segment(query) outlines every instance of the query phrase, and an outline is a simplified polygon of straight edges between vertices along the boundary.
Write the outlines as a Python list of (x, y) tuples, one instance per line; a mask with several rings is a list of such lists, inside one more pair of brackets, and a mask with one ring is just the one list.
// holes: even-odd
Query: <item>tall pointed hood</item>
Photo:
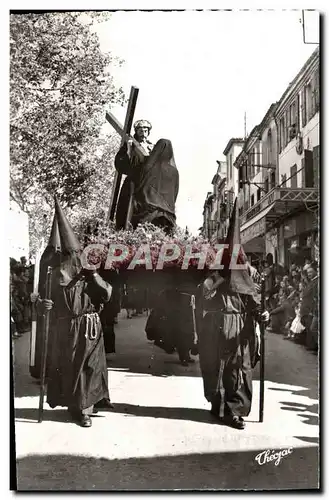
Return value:
[(48, 242), (41, 257), (41, 260), (44, 261), (44, 260), (48, 261), (53, 258), (53, 256), (57, 253), (61, 251), (61, 245), (58, 225), (57, 216), (55, 212), (54, 216), (50, 235)]
[(50, 249), (55, 249), (55, 251), (60, 251), (61, 249), (61, 245), (59, 232), (57, 216), (56, 212), (55, 212), (53, 220), (53, 222), (49, 239), (47, 247), (52, 248)]
[[(247, 264), (247, 258), (245, 253), (241, 244), (238, 208), (237, 197), (235, 200), (233, 209), (225, 242), (225, 244), (228, 244), (228, 249), (225, 249), (222, 262), (224, 266), (223, 273), (219, 273), (225, 277), (228, 288), (231, 292), (255, 296), (257, 293), (253, 282), (250, 276), (248, 269), (229, 269), (231, 261), (234, 260), (238, 265)], [(237, 250), (239, 251), (237, 256)]]
[(71, 254), (75, 252), (80, 252), (81, 246), (77, 238), (74, 233), (72, 228), (63, 211), (56, 196), (55, 197), (55, 215), (57, 219), (61, 250), (63, 254)]
[(42, 254), (40, 261), (39, 287), (39, 291), (43, 296), (45, 292), (45, 287), (47, 270), (48, 266), (55, 267), (59, 265), (61, 250), (61, 245), (58, 224), (57, 215), (55, 212), (54, 216), (51, 230), (49, 239), (47, 245)]
[(59, 285), (66, 286), (81, 272), (81, 263), (80, 259), (81, 247), (80, 243), (75, 235), (73, 230), (60, 205), (56, 195), (55, 198), (55, 214), (57, 218), (61, 249), (60, 264), (60, 272)]

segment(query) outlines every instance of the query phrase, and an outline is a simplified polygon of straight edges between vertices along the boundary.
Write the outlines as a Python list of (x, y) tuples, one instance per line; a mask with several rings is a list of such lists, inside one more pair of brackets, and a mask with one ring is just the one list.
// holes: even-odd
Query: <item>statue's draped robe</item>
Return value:
[(101, 302), (109, 301), (108, 287), (99, 276), (96, 283), (87, 283), (83, 280), (79, 281), (71, 289), (58, 285), (53, 287), (53, 296), (54, 306), (51, 314), (52, 320), (52, 346), (47, 395), (47, 402), (53, 408), (57, 406), (64, 406), (77, 410), (83, 410), (88, 408), (105, 398), (109, 398), (106, 362), (102, 329), (98, 312)]
[[(165, 139), (160, 139), (156, 144), (149, 157), (143, 157), (136, 149), (132, 149), (130, 159), (127, 152), (127, 147), (123, 146), (116, 155), (115, 164), (116, 168), (119, 172), (127, 175), (120, 192), (116, 216), (116, 226), (118, 230), (124, 228), (127, 214), (130, 196), (133, 195), (133, 207), (131, 221), (130, 221), (135, 229), (139, 223), (150, 222), (169, 231), (175, 226), (175, 203), (177, 198), (179, 186), (179, 175), (175, 164), (171, 142)], [(132, 193), (131, 186), (132, 182), (134, 187)]]
[(179, 174), (175, 163), (172, 146), (170, 141), (166, 139), (160, 139), (156, 144), (151, 154), (141, 169), (141, 174), (139, 183), (135, 190), (135, 206), (133, 220), (133, 226), (135, 226), (140, 222), (150, 222), (157, 226), (161, 227), (168, 232), (175, 226), (176, 217), (175, 214), (175, 203), (178, 195), (179, 185)]

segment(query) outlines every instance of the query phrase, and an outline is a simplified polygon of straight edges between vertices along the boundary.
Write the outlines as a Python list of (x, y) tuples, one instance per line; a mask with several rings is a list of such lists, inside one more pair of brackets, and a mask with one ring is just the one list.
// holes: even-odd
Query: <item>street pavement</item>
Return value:
[[(263, 489), (268, 490), (317, 489), (319, 481), (318, 361), (316, 355), (276, 334), (266, 332), (265, 402), (264, 423), (258, 422), (259, 384), (258, 367), (254, 373), (252, 412), (246, 419), (246, 429), (241, 431), (217, 423), (209, 413), (209, 403), (204, 399), (202, 380), (197, 356), (194, 363), (185, 368), (179, 364), (177, 354), (168, 355), (147, 340), (144, 330), (146, 316), (128, 319), (123, 311), (116, 326), (116, 354), (112, 354), (108, 364), (110, 395), (115, 408), (112, 412), (100, 411), (92, 417), (92, 428), (82, 428), (69, 420), (66, 410), (62, 408), (50, 409), (46, 403), (43, 423), (37, 423), (39, 385), (29, 374), (28, 364), (29, 346), (29, 333), (13, 341), (15, 389), (15, 419), (17, 482), (17, 490), (78, 490), (82, 491), (113, 490), (190, 490)], [(284, 449), (291, 451), (276, 464), (274, 460), (260, 465), (254, 458), (260, 453), (269, 449), (269, 455)]]

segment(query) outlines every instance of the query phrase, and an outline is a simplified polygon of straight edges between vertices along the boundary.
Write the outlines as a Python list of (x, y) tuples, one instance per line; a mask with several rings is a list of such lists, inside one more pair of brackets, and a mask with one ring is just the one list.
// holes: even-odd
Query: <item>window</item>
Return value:
[(289, 109), (289, 117), (288, 138), (288, 142), (292, 140), (297, 134), (297, 104), (295, 100), (290, 106)]
[(251, 154), (251, 179), (253, 179), (255, 175), (255, 148), (253, 148)]
[(319, 110), (320, 102), (320, 86), (319, 69), (317, 69), (313, 78), (313, 104), (314, 108), (313, 113), (314, 114)]
[(300, 115), (300, 94), (298, 94), (296, 100), (296, 126), (297, 132), (300, 131), (300, 122), (301, 124)]
[(232, 167), (232, 154), (230, 154), (229, 157), (229, 177), (231, 180), (233, 176)]
[(260, 201), (261, 197), (261, 190), (259, 187), (257, 190), (257, 202)]
[(284, 134), (285, 140), (284, 144), (285, 146), (288, 144), (289, 140), (289, 135), (290, 117), (290, 110), (288, 107), (285, 112), (285, 129)]
[(297, 120), (296, 119), (296, 101), (294, 101), (290, 106), (290, 126), (296, 125)]
[(319, 171), (320, 151), (320, 146), (316, 146), (313, 150), (313, 169), (314, 183), (314, 187), (318, 187), (319, 185)]
[(313, 160), (313, 152), (309, 150), (305, 150), (304, 153), (304, 157), (305, 163), (304, 161), (305, 179), (305, 187), (314, 187), (314, 181)]
[(271, 188), (275, 187), (276, 183), (276, 177), (275, 172), (271, 172)]
[(251, 205), (252, 207), (255, 203), (255, 197), (253, 193), (251, 196)]
[(271, 129), (268, 130), (267, 141), (267, 155), (266, 162), (267, 166), (271, 165), (272, 161), (273, 148), (272, 139), (272, 133)]
[(284, 175), (281, 175), (281, 185), (282, 187), (286, 187), (286, 174), (282, 174)]
[(312, 86), (312, 82), (310, 82), (306, 85), (305, 90), (306, 88), (306, 123), (312, 118), (313, 114), (313, 97)]
[(269, 180), (270, 179), (266, 178), (264, 184), (264, 189), (266, 193), (269, 191)]
[(261, 170), (260, 165), (261, 161), (260, 160), (261, 157), (260, 152), (260, 145), (259, 147), (255, 149), (255, 156), (256, 172), (256, 176), (260, 171)]
[(293, 188), (297, 188), (297, 166), (295, 163), (290, 169), (290, 178), (291, 176), (290, 183), (290, 187)]
[(244, 179), (243, 172), (243, 166), (240, 166), (239, 169), (239, 190), (243, 188), (243, 183)]
[(301, 119), (302, 127), (304, 127), (305, 126), (307, 121), (306, 118), (306, 87), (304, 87), (301, 93)]
[(285, 119), (283, 116), (280, 120), (280, 152), (284, 149), (285, 145)]

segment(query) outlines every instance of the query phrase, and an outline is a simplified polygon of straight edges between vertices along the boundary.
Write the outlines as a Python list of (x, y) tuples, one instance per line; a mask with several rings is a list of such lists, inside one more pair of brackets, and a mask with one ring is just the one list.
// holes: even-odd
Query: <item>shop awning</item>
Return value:
[(260, 212), (255, 216), (240, 227), (240, 232), (242, 232), (255, 223), (256, 223), (261, 219), (267, 215), (273, 208), (275, 204), (275, 202), (273, 203)]
[(249, 221), (246, 222), (240, 229), (241, 244), (244, 244), (253, 239), (263, 235), (266, 233), (266, 223), (275, 204), (274, 202), (260, 212)]

